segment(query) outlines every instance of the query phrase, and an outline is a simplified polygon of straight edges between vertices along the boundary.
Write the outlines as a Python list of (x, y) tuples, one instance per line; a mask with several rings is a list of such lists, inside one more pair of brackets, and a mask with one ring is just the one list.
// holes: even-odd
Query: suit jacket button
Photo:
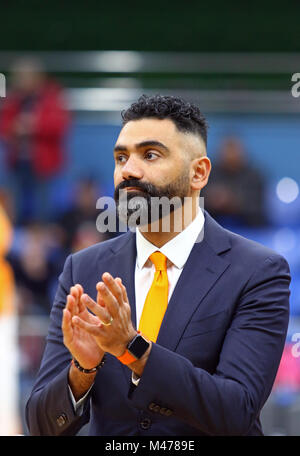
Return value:
[(162, 415), (166, 415), (166, 414), (168, 410), (167, 408), (163, 407), (161, 408), (160, 409), (160, 414)]
[(171, 416), (173, 413), (173, 411), (169, 409), (168, 408), (165, 412), (165, 416)]
[(154, 409), (156, 406), (156, 404), (152, 402), (152, 403), (149, 404), (148, 408), (150, 411), (154, 411)]
[(64, 426), (67, 421), (67, 416), (64, 414), (62, 414), (56, 418), (56, 422), (59, 427), (60, 427)]
[(143, 430), (147, 430), (149, 429), (151, 425), (151, 421), (149, 417), (148, 419), (147, 417), (143, 419), (140, 423), (140, 425)]

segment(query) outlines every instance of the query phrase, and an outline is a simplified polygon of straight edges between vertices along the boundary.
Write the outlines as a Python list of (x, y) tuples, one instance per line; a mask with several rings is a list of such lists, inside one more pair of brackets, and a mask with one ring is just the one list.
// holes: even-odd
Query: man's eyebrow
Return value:
[(114, 152), (123, 151), (127, 151), (127, 147), (122, 145), (116, 145), (114, 148)]
[[(148, 140), (135, 144), (135, 148), (139, 149), (140, 148), (152, 146), (150, 147), (158, 147), (163, 149), (167, 151), (169, 151), (169, 148), (165, 145), (159, 141), (155, 140)], [(119, 144), (114, 147), (114, 152), (125, 151), (126, 151), (129, 149), (124, 145)]]
[(167, 151), (169, 151), (168, 147), (162, 143), (156, 140), (147, 140), (142, 142), (141, 142), (135, 145), (137, 147), (135, 148), (150, 147), (148, 146), (154, 147), (158, 147), (163, 149)]

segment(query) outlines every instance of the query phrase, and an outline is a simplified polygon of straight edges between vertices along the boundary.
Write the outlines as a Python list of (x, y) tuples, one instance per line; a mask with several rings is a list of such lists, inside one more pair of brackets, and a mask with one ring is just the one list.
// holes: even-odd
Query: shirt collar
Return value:
[(159, 251), (165, 255), (177, 268), (182, 269), (187, 260), (196, 240), (204, 225), (204, 216), (202, 211), (200, 208), (195, 218), (185, 229), (160, 248), (159, 248), (147, 240), (137, 227), (136, 232), (137, 262), (139, 269), (143, 268), (149, 257), (154, 251)]

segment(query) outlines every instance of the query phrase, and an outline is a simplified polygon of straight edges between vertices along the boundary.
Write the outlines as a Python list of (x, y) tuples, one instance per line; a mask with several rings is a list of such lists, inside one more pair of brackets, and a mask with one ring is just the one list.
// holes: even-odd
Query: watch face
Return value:
[(128, 346), (128, 351), (134, 356), (138, 359), (141, 358), (148, 348), (150, 344), (140, 335), (137, 335), (133, 340)]

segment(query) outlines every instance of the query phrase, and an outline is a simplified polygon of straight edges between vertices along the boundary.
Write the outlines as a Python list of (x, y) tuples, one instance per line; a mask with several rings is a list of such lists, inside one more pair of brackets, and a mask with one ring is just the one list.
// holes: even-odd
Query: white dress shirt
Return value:
[(136, 232), (136, 240), (137, 254), (135, 272), (135, 286), (136, 308), (136, 327), (138, 328), (145, 300), (154, 278), (155, 267), (149, 258), (152, 253), (159, 251), (167, 257), (167, 272), (169, 285), (168, 302), (169, 302), (175, 287), (185, 264), (197, 239), (197, 238), (203, 227), (204, 223), (204, 216), (200, 208), (195, 218), (185, 229), (160, 248), (157, 247), (148, 241), (137, 228)]
[[(204, 216), (202, 210), (199, 209), (195, 219), (181, 232), (165, 244), (160, 248), (149, 242), (143, 235), (137, 227), (136, 232), (136, 245), (137, 253), (135, 269), (135, 287), (136, 309), (136, 327), (138, 328), (145, 300), (153, 281), (155, 271), (155, 267), (149, 258), (152, 253), (159, 251), (167, 257), (167, 272), (169, 285), (168, 298), (169, 302), (175, 287), (185, 264), (198, 237), (204, 225)], [(76, 413), (81, 415), (84, 402), (90, 390), (76, 403), (70, 387), (69, 388), (71, 399)], [(139, 382), (139, 378), (132, 373), (132, 382), (137, 386)]]

